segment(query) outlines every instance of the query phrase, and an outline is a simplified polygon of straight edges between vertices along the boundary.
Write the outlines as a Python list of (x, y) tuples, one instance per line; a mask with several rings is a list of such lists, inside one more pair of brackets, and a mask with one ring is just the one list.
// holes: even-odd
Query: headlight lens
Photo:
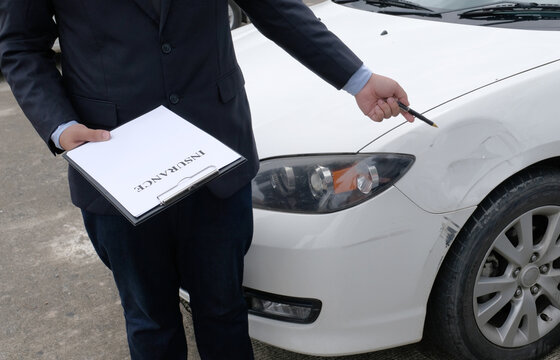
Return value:
[(353, 154), (351, 155), (324, 155), (278, 158), (262, 161), (259, 172), (253, 181), (253, 206), (256, 208), (288, 212), (311, 213), (327, 213), (341, 210), (356, 205), (381, 193), (397, 181), (410, 167), (414, 161), (414, 156), (401, 154)]

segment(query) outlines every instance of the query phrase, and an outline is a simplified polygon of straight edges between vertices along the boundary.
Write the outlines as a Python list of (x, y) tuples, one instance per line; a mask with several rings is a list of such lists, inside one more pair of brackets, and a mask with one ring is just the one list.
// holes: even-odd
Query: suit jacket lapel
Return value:
[[(134, 1), (151, 19), (157, 23), (161, 22), (160, 21), (156, 12), (156, 11), (153, 6), (152, 1), (153, 0), (134, 0)], [(162, 7), (162, 15), (163, 13), (163, 5)]]
[(160, 28), (160, 35), (163, 30), (169, 11), (172, 0), (161, 0), (161, 9)]

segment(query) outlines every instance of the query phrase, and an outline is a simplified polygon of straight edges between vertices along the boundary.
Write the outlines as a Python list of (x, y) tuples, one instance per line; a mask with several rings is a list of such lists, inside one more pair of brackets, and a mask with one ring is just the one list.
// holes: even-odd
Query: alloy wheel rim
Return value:
[(508, 348), (524, 346), (540, 339), (557, 326), (560, 322), (560, 206), (545, 206), (528, 211), (509, 224), (495, 239), (480, 266), (474, 287), (473, 300), (473, 309), (477, 325), (483, 335), (494, 344)]

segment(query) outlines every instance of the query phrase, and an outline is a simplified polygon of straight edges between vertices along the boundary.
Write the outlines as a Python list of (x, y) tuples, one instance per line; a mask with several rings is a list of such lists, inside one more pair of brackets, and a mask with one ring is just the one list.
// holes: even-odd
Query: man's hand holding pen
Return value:
[(397, 82), (389, 78), (375, 74), (372, 75), (364, 87), (355, 97), (359, 107), (363, 113), (374, 121), (380, 122), (391, 117), (396, 116), (400, 113), (405, 117), (407, 121), (413, 122), (415, 117), (434, 127), (438, 127), (435, 123), (428, 119), (426, 117), (410, 108), (406, 92)]
[(410, 122), (414, 122), (414, 116), (405, 111), (400, 109), (397, 100), (406, 105), (410, 105), (405, 90), (394, 80), (377, 74), (373, 74), (364, 87), (355, 97), (357, 103), (362, 112), (372, 120), (378, 122), (391, 117), (396, 116), (400, 113)]

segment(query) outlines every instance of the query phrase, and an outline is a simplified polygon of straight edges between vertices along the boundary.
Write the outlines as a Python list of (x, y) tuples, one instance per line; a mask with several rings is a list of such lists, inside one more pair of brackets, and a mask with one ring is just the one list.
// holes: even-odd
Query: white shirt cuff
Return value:
[(362, 65), (352, 76), (345, 85), (342, 89), (354, 96), (361, 91), (371, 76), (372, 72), (369, 68), (364, 65)]
[(51, 134), (51, 139), (56, 147), (61, 150), (65, 150), (61, 147), (59, 140), (60, 136), (64, 130), (65, 130), (72, 125), (77, 124), (79, 123), (76, 121), (69, 121), (69, 122), (59, 125), (55, 131)]

